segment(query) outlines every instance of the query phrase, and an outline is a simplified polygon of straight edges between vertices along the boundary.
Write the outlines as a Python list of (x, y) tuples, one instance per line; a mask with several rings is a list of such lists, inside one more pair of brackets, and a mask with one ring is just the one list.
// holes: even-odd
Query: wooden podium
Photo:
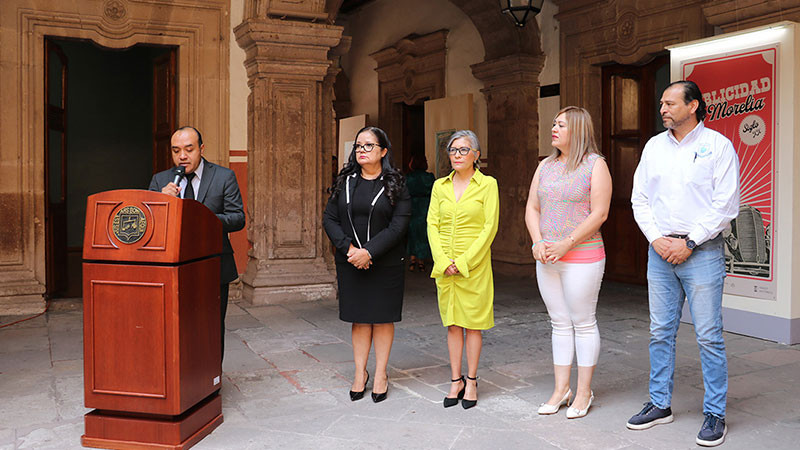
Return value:
[(84, 386), (86, 407), (97, 409), (85, 415), (85, 432), (81, 441), (83, 446), (116, 449), (152, 448), (167, 449), (186, 449), (198, 442), (222, 423), (220, 388), (221, 384), (220, 309), (220, 264), (222, 225), (218, 218), (201, 203), (143, 190), (115, 190), (92, 195), (88, 198), (83, 253), (84, 343)]

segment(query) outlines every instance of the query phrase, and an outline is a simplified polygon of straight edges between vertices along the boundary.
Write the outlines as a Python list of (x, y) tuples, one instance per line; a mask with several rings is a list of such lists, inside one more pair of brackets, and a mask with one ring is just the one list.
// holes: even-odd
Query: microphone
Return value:
[(180, 181), (185, 175), (185, 167), (180, 165), (174, 168), (173, 171), (175, 175), (173, 182), (173, 184), (179, 185), (178, 184)]

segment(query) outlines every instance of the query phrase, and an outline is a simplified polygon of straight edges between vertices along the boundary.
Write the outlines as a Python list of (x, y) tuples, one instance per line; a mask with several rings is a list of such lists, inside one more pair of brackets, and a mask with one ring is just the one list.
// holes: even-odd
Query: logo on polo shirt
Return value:
[(696, 152), (696, 157), (699, 158), (703, 158), (708, 157), (712, 155), (711, 146), (707, 143), (701, 143), (699, 148)]

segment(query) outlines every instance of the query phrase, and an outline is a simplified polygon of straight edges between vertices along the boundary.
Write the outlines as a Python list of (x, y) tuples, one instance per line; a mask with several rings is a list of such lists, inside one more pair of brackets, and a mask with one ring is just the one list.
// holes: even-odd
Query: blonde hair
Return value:
[[(593, 153), (600, 154), (595, 139), (592, 119), (588, 111), (583, 108), (572, 106), (567, 106), (559, 111), (554, 117), (554, 121), (562, 114), (564, 113), (570, 137), (569, 142), (569, 153), (566, 163), (566, 168), (568, 172), (574, 171), (584, 160), (586, 156)], [(554, 147), (552, 154), (545, 159), (545, 162), (555, 160), (562, 153), (559, 149)]]

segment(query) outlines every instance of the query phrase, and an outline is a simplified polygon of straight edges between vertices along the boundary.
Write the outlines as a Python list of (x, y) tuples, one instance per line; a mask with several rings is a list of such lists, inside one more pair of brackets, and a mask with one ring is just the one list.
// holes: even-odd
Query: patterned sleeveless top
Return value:
[[(601, 156), (597, 154), (589, 154), (579, 166), (571, 173), (567, 172), (565, 163), (557, 160), (548, 161), (541, 169), (538, 190), (538, 196), (540, 207), (540, 229), (543, 239), (547, 242), (555, 242), (565, 239), (587, 218), (591, 211), (591, 176), (594, 164)], [(575, 263), (588, 263), (600, 261), (605, 257), (604, 244), (599, 230), (583, 242), (577, 243), (560, 261)]]

